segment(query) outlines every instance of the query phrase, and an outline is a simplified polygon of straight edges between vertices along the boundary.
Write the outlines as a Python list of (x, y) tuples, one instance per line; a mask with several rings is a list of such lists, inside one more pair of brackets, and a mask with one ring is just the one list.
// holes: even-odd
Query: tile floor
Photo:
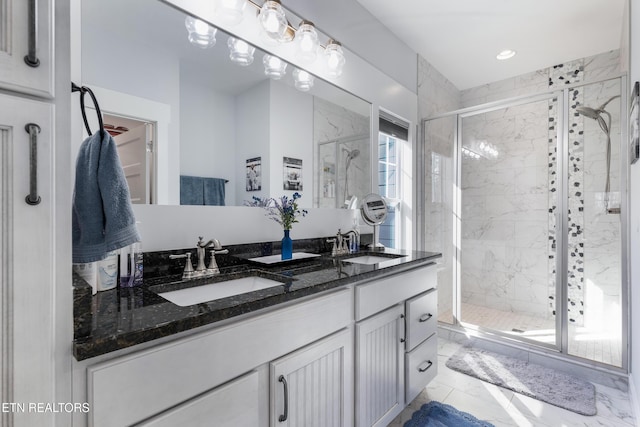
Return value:
[[(546, 318), (490, 308), (462, 302), (462, 320), (467, 323), (502, 332), (509, 335), (520, 336), (541, 342), (551, 344), (555, 342), (555, 317)], [(606, 330), (569, 325), (569, 354), (595, 361), (615, 366), (622, 366), (621, 341), (621, 333), (619, 328), (610, 328)], [(438, 319), (448, 323), (454, 322), (451, 309), (441, 315)]]
[(594, 426), (629, 427), (635, 425), (628, 393), (612, 388), (596, 384), (597, 416), (583, 416), (563, 409), (490, 384), (450, 369), (445, 366), (446, 360), (462, 345), (439, 338), (438, 363), (438, 375), (420, 395), (391, 423), (389, 427), (400, 427), (411, 418), (411, 414), (429, 400), (436, 400), (453, 406), (460, 410), (468, 412), (480, 419), (486, 420), (498, 427), (555, 427)]

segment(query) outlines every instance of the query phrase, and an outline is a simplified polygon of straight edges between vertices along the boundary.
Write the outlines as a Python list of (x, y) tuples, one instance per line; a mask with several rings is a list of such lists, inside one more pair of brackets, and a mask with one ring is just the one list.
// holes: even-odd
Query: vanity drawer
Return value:
[(405, 304), (407, 345), (406, 349), (409, 351), (437, 331), (437, 291), (435, 288), (408, 300)]
[(429, 264), (429, 265), (408, 271), (395, 274), (391, 276), (360, 285), (356, 286), (355, 290), (356, 314), (356, 321), (359, 321), (384, 310), (389, 307), (402, 302), (418, 294), (420, 294), (436, 286), (436, 264)]
[(427, 340), (405, 355), (405, 401), (408, 405), (437, 374), (438, 357), (437, 356), (437, 336), (434, 334)]

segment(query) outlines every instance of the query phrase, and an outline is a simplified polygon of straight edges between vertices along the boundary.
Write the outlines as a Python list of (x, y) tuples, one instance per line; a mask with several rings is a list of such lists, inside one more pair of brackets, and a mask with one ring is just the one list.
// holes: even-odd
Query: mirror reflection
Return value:
[(363, 196), (371, 192), (370, 151), (370, 104), (330, 84), (279, 60), (200, 21), (195, 21), (157, 0), (110, 0), (83, 0), (82, 5), (82, 84), (99, 89), (106, 127), (116, 139), (134, 203), (232, 205), (242, 205), (253, 197), (275, 197), (300, 191), (302, 207), (356, 207)]

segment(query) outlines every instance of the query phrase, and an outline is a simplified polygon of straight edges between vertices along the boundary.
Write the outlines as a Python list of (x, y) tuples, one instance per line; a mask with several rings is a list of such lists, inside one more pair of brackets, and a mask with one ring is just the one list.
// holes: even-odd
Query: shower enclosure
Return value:
[(317, 149), (317, 166), (319, 187), (317, 193), (317, 206), (331, 208), (346, 208), (353, 209), (364, 196), (370, 192), (369, 135), (361, 134), (327, 141), (319, 142)]
[(441, 251), (444, 256), (438, 275), (440, 323), (476, 329), (481, 333), (555, 350), (571, 358), (587, 359), (592, 363), (625, 368), (627, 298), (625, 245), (626, 203), (627, 152), (621, 149), (625, 129), (621, 106), (626, 94), (624, 78), (617, 78), (589, 84), (567, 84), (560, 90), (534, 96), (495, 102), (440, 115), (423, 121), (425, 176), (425, 249)]

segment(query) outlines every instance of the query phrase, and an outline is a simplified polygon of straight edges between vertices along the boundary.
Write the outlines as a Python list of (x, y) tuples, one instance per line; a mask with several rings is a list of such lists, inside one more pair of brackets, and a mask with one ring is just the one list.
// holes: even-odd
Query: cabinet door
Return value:
[(404, 336), (403, 305), (398, 305), (356, 324), (356, 424), (361, 427), (366, 426), (385, 426), (401, 412), (404, 406)]
[(353, 426), (353, 336), (352, 329), (348, 328), (316, 343), (296, 351), (278, 360), (271, 363), (270, 373), (271, 393), (271, 426), (325, 427)]
[[(2, 202), (0, 208), (0, 343), (3, 350), (0, 365), (0, 402), (55, 402), (54, 391), (50, 385), (55, 383), (54, 368), (54, 329), (50, 326), (54, 315), (53, 311), (55, 270), (54, 259), (54, 186), (52, 149), (53, 127), (53, 107), (49, 104), (0, 94), (0, 194)], [(37, 124), (40, 130), (37, 134), (37, 193), (40, 198), (40, 204), (28, 205), (25, 199), (30, 190), (30, 137), (24, 127), (30, 123)], [(18, 411), (11, 413), (0, 413), (0, 425), (25, 426), (37, 426), (52, 425), (53, 417), (45, 417), (38, 413), (27, 411)]]
[[(51, 0), (0, 0), (0, 55), (0, 88), (49, 98), (53, 98), (53, 68), (54, 64), (53, 51), (53, 25), (54, 13)], [(32, 66), (28, 65), (24, 58), (28, 56), (37, 60), (37, 65)], [(35, 15), (30, 14), (31, 4), (35, 4)], [(36, 54), (30, 56), (30, 49)]]

